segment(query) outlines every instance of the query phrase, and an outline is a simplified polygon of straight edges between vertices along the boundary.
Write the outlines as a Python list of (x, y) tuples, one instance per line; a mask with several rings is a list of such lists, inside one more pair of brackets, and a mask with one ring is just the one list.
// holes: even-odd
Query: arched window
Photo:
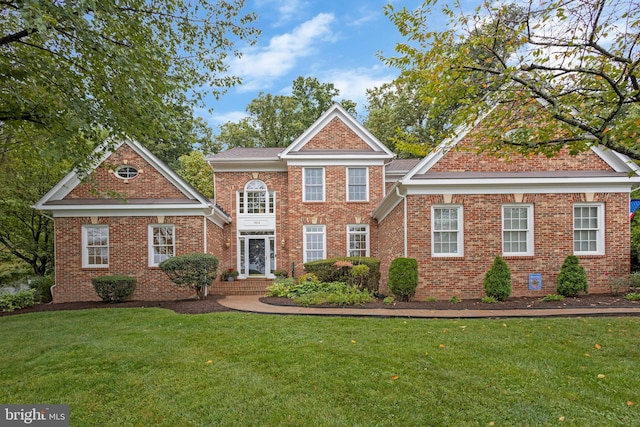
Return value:
[(262, 214), (267, 213), (267, 197), (268, 193), (266, 184), (262, 181), (258, 180), (252, 180), (246, 184), (245, 188), (246, 202), (246, 213), (251, 214)]

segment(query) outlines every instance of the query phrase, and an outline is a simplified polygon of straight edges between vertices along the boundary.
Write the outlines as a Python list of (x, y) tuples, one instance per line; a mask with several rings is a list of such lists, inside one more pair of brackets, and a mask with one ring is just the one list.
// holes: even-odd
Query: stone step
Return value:
[(262, 295), (266, 294), (266, 288), (272, 284), (272, 280), (258, 279), (248, 279), (244, 280), (236, 280), (232, 282), (224, 281), (216, 281), (208, 288), (208, 294), (213, 295)]

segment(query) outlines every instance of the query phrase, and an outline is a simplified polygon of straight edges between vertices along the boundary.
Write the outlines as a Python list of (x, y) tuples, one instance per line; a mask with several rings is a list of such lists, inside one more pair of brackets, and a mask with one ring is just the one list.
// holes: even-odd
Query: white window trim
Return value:
[(347, 238), (346, 245), (347, 251), (346, 255), (351, 257), (350, 253), (351, 249), (350, 244), (350, 236), (353, 234), (358, 235), (363, 233), (360, 232), (352, 232), (350, 227), (365, 227), (366, 243), (366, 252), (365, 256), (368, 257), (370, 256), (370, 232), (368, 224), (347, 224)]
[(177, 255), (176, 254), (176, 233), (174, 224), (148, 224), (148, 263), (149, 267), (158, 267), (160, 263), (154, 263), (153, 238), (153, 227), (171, 227), (173, 232), (173, 256)]
[[(534, 225), (533, 204), (521, 204), (515, 203), (513, 204), (508, 204), (502, 205), (501, 227), (502, 231), (501, 235), (502, 249), (502, 256), (534, 256)], [(527, 224), (528, 226), (526, 230), (527, 234), (527, 247), (526, 252), (504, 252), (504, 232), (506, 231), (504, 228), (504, 218), (505, 208), (527, 208)]]
[[(347, 167), (346, 186), (346, 197), (348, 202), (369, 202), (369, 167)], [(365, 199), (361, 200), (351, 200), (349, 197), (349, 172), (353, 169), (365, 169), (365, 187), (366, 185), (365, 194)]]
[[(574, 203), (572, 207), (572, 232), (573, 254), (577, 256), (582, 255), (605, 255), (605, 235), (604, 231), (605, 223), (605, 214), (604, 203), (583, 202), (585, 203)], [(576, 231), (574, 224), (575, 224), (575, 207), (596, 207), (598, 216), (597, 245), (596, 251), (575, 251), (575, 236), (574, 232)]]
[(109, 262), (111, 256), (109, 234), (109, 226), (105, 224), (91, 225), (86, 224), (82, 226), (82, 268), (109, 268), (109, 263), (105, 264), (90, 264), (87, 243), (88, 245), (88, 239), (87, 230), (90, 229), (101, 228), (107, 230), (107, 244), (108, 256)]
[[(308, 262), (307, 257), (307, 236), (308, 234), (307, 229), (310, 227), (322, 227), (323, 254), (320, 259), (327, 259), (326, 232), (326, 226), (322, 224), (310, 224), (303, 226), (303, 261), (304, 263)], [(321, 234), (315, 232), (312, 234)]]
[[(464, 257), (464, 226), (463, 205), (450, 205), (444, 204), (446, 205), (432, 205), (431, 210), (431, 257)], [(435, 217), (434, 213), (436, 209), (451, 209), (454, 208), (458, 209), (458, 232), (457, 239), (458, 253), (435, 253), (435, 245), (434, 238), (435, 232), (434, 227), (435, 221)]]
[[(303, 202), (310, 203), (316, 203), (325, 202), (326, 198), (326, 175), (324, 167), (302, 167), (302, 188)], [(306, 191), (306, 169), (320, 169), (322, 172), (322, 196), (321, 200), (307, 200)]]

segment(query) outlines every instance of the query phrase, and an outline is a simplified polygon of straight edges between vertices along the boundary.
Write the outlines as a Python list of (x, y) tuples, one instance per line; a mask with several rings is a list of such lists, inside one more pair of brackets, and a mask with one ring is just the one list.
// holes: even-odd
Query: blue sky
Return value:
[[(358, 102), (358, 109), (361, 113), (366, 100), (365, 90), (390, 81), (397, 76), (398, 70), (386, 67), (375, 53), (380, 52), (387, 57), (393, 54), (396, 43), (403, 41), (397, 29), (383, 13), (383, 7), (390, 2), (386, 0), (247, 0), (246, 9), (258, 13), (256, 25), (262, 32), (256, 45), (243, 48), (243, 59), (231, 61), (231, 73), (242, 78), (243, 84), (231, 89), (218, 101), (211, 99), (207, 107), (215, 109), (212, 114), (204, 109), (195, 112), (206, 120), (216, 133), (219, 125), (231, 121), (236, 121), (246, 115), (245, 110), (248, 103), (262, 92), (277, 95), (286, 95), (290, 93), (292, 81), (299, 76), (318, 78), (322, 83), (333, 83), (340, 91), (340, 97)], [(392, 0), (392, 4), (397, 8), (404, 6), (412, 10), (423, 2), (416, 0)], [(438, 24), (434, 16), (434, 25)]]

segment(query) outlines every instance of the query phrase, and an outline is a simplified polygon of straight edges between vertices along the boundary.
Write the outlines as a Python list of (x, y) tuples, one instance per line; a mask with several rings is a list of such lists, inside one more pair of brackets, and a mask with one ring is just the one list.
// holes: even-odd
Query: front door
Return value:
[(239, 240), (239, 270), (241, 277), (272, 277), (272, 272), (275, 268), (275, 240), (272, 233), (258, 235), (254, 232), (252, 233), (241, 233)]

